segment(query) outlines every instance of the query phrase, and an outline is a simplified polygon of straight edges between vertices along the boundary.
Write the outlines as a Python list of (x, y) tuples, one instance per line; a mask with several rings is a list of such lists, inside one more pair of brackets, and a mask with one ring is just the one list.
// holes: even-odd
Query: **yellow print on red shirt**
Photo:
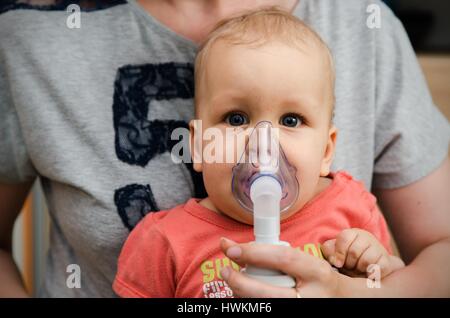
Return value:
[[(223, 279), (220, 273), (224, 267), (231, 266), (234, 270), (239, 271), (241, 270), (240, 266), (226, 257), (203, 261), (200, 267), (202, 273), (203, 293), (205, 298), (233, 298), (233, 293), (231, 289)], [(303, 247), (296, 247), (295, 249), (302, 251), (323, 259), (323, 256), (321, 250), (320, 243), (308, 243), (303, 245)]]

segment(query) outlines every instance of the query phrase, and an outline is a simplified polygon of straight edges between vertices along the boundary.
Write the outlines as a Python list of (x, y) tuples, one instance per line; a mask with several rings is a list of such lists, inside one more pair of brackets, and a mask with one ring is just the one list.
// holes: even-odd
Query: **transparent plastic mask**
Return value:
[(280, 204), (280, 213), (284, 212), (289, 209), (296, 200), (299, 194), (299, 184), (296, 175), (296, 168), (289, 163), (279, 142), (278, 129), (273, 128), (272, 124), (267, 121), (262, 121), (257, 124), (250, 134), (244, 150), (237, 164), (233, 167), (232, 171), (233, 175), (232, 180), (232, 191), (235, 198), (243, 208), (250, 212), (253, 212), (253, 203), (250, 197), (250, 189), (253, 182), (261, 176), (268, 176), (272, 177), (279, 182), (282, 192)]

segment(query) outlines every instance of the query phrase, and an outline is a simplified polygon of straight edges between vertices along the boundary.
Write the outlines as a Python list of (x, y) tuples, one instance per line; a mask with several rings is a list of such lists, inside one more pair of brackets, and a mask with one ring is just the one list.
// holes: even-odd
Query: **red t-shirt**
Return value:
[[(221, 237), (226, 237), (238, 242), (249, 242), (253, 240), (253, 227), (220, 215), (199, 204), (197, 199), (191, 199), (186, 203), (170, 210), (147, 214), (130, 234), (122, 250), (118, 263), (118, 270), (113, 286), (116, 293), (123, 297), (198, 297), (217, 298), (232, 297), (232, 291), (222, 279), (220, 273), (222, 267), (230, 265), (239, 270), (238, 265), (228, 259), (220, 250), (219, 243)], [(372, 233), (390, 253), (391, 251), (389, 234), (386, 223), (376, 204), (376, 198), (364, 189), (363, 184), (354, 180), (345, 171), (330, 175), (333, 179), (331, 184), (303, 207), (300, 211), (281, 222), (281, 240), (289, 242), (293, 246), (318, 257), (322, 257), (320, 244), (337, 236), (342, 230), (350, 228), (360, 228)]]

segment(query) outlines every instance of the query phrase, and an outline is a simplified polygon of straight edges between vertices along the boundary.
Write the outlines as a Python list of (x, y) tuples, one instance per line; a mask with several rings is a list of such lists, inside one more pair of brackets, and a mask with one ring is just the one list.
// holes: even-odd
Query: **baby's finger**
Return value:
[(357, 236), (352, 243), (348, 249), (345, 264), (345, 268), (351, 270), (355, 268), (360, 258), (363, 254), (370, 246), (370, 242), (366, 238), (364, 235), (357, 235)]
[(336, 239), (333, 239), (326, 241), (322, 244), (321, 243), (321, 248), (322, 254), (330, 263), (334, 265), (333, 262), (334, 262), (335, 248)]
[(382, 255), (381, 251), (377, 248), (372, 245), (368, 248), (367, 248), (359, 259), (356, 268), (359, 272), (363, 273), (367, 273), (367, 268), (372, 264), (377, 264), (377, 263), (380, 259)]
[(335, 250), (336, 248), (335, 256), (335, 260), (333, 265), (336, 267), (341, 268), (345, 263), (347, 255), (347, 252), (350, 246), (356, 238), (358, 234), (356, 230), (354, 229), (346, 229), (339, 233), (336, 239)]
[(383, 278), (390, 274), (393, 270), (391, 263), (389, 260), (389, 255), (383, 254), (379, 259), (376, 264), (378, 265), (381, 273), (381, 278)]

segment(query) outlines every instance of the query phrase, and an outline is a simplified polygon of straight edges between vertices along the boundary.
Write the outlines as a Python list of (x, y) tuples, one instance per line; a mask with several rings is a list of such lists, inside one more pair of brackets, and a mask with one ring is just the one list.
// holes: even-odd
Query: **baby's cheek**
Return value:
[(203, 167), (203, 177), (205, 185), (207, 188), (219, 188), (223, 193), (224, 189), (232, 188), (231, 187), (232, 169), (233, 165), (224, 163), (215, 163), (211, 164), (205, 164)]
[(320, 161), (312, 161), (308, 162), (304, 162), (299, 167), (297, 171), (297, 179), (299, 183), (300, 189), (300, 194), (302, 201), (308, 200), (314, 193), (319, 181), (320, 175)]

